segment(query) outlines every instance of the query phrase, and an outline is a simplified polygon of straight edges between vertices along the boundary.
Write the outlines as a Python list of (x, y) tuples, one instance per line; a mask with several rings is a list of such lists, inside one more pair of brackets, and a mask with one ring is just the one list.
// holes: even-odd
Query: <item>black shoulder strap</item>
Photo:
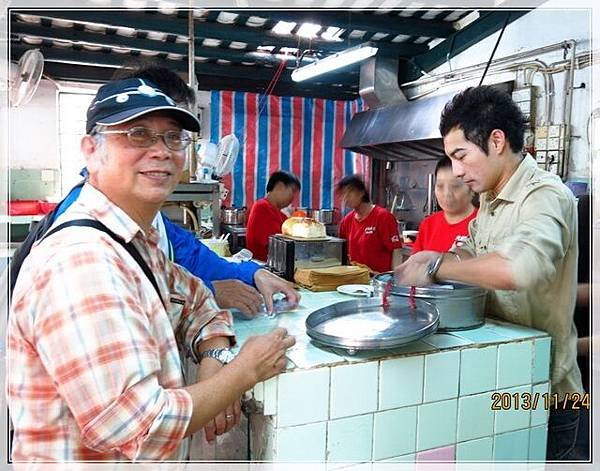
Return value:
[(56, 232), (64, 228), (72, 226), (85, 227), (91, 227), (104, 232), (110, 236), (124, 248), (133, 258), (138, 264), (154, 287), (161, 302), (166, 309), (166, 306), (162, 297), (156, 280), (152, 272), (132, 242), (126, 243), (124, 239), (109, 229), (99, 221), (91, 219), (78, 219), (62, 223), (45, 234), (42, 240)]

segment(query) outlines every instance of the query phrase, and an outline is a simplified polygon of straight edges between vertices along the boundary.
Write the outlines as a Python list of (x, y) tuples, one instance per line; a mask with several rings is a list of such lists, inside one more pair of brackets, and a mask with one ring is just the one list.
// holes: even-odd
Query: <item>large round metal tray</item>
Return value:
[(383, 309), (381, 297), (352, 300), (340, 302), (315, 311), (306, 318), (307, 334), (318, 343), (330, 346), (346, 348), (351, 353), (356, 350), (365, 350), (394, 348), (417, 340), (435, 332), (439, 322), (439, 315), (436, 307), (430, 303), (420, 300), (416, 300), (416, 308), (411, 308), (407, 298), (395, 296), (389, 298), (390, 305), (387, 311)]
[[(440, 318), (439, 331), (453, 331), (477, 328), (484, 324), (487, 293), (486, 289), (454, 281), (443, 281), (440, 286), (435, 284), (416, 288), (414, 295), (416, 299), (424, 300), (433, 304), (437, 307)], [(376, 292), (383, 292), (385, 285), (394, 278), (391, 272), (377, 274), (372, 281)], [(391, 291), (391, 295), (406, 297), (410, 296), (410, 286), (393, 284)]]

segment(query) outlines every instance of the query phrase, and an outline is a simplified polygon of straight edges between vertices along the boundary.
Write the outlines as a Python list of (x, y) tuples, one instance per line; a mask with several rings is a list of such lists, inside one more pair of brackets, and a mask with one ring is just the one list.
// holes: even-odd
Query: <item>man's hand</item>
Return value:
[[(204, 433), (206, 441), (210, 443), (218, 436), (227, 432), (239, 424), (241, 416), (241, 411), (240, 398), (232, 404), (228, 406), (225, 410), (220, 412), (216, 417), (208, 422), (204, 427)], [(218, 360), (211, 358), (204, 358), (199, 365), (197, 379), (200, 381), (205, 380), (218, 372), (223, 366)]]
[(269, 315), (273, 309), (273, 295), (280, 292), (284, 294), (289, 304), (290, 308), (294, 308), (300, 301), (300, 294), (294, 289), (292, 284), (265, 269), (260, 269), (254, 273), (254, 281), (258, 289), (262, 295)]
[(254, 315), (259, 311), (262, 301), (260, 294), (256, 289), (239, 280), (232, 279), (228, 280), (212, 281), (214, 289), (216, 301), (219, 307), (226, 309), (233, 308), (237, 309), (247, 315)]
[(421, 251), (411, 256), (403, 263), (394, 269), (394, 276), (396, 283), (409, 286), (415, 286), (419, 287), (427, 285), (433, 281), (426, 275), (427, 267), (432, 261), (436, 260), (440, 253), (433, 251)]
[(285, 354), (288, 348), (295, 344), (295, 337), (288, 335), (287, 330), (283, 328), (277, 328), (267, 334), (263, 335), (250, 337), (244, 344), (236, 358), (230, 364), (230, 366), (238, 366), (248, 374), (253, 384), (268, 379), (284, 370), (286, 366), (287, 360)]

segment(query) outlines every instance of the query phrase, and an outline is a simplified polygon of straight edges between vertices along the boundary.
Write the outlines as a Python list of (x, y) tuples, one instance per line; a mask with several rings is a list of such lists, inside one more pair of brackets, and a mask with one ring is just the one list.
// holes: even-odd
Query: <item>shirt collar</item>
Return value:
[(489, 197), (490, 193), (488, 191), (485, 197), (489, 200), (501, 200), (509, 202), (514, 202), (517, 195), (531, 177), (537, 168), (537, 164), (531, 155), (527, 154), (522, 160), (511, 177), (509, 179), (498, 195), (493, 199)]
[(124, 239), (127, 244), (139, 233), (143, 239), (144, 237), (157, 244), (159, 237), (157, 230), (153, 226), (147, 234), (142, 229), (128, 214), (115, 204), (104, 194), (89, 183), (85, 183), (78, 198), (77, 202), (83, 210), (105, 225), (109, 229)]

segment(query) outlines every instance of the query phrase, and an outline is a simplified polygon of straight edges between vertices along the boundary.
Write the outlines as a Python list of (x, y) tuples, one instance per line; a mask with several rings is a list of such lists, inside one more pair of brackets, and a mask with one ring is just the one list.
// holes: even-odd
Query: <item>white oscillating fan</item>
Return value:
[(42, 53), (37, 49), (28, 49), (20, 59), (11, 81), (10, 88), (10, 103), (12, 107), (22, 106), (31, 100), (40, 82), (42, 76), (44, 64), (44, 59)]
[(223, 177), (232, 171), (239, 152), (239, 147), (240, 147), (238, 138), (234, 134), (230, 134), (223, 137), (219, 142), (217, 152), (217, 160), (215, 168), (215, 174), (219, 177)]

